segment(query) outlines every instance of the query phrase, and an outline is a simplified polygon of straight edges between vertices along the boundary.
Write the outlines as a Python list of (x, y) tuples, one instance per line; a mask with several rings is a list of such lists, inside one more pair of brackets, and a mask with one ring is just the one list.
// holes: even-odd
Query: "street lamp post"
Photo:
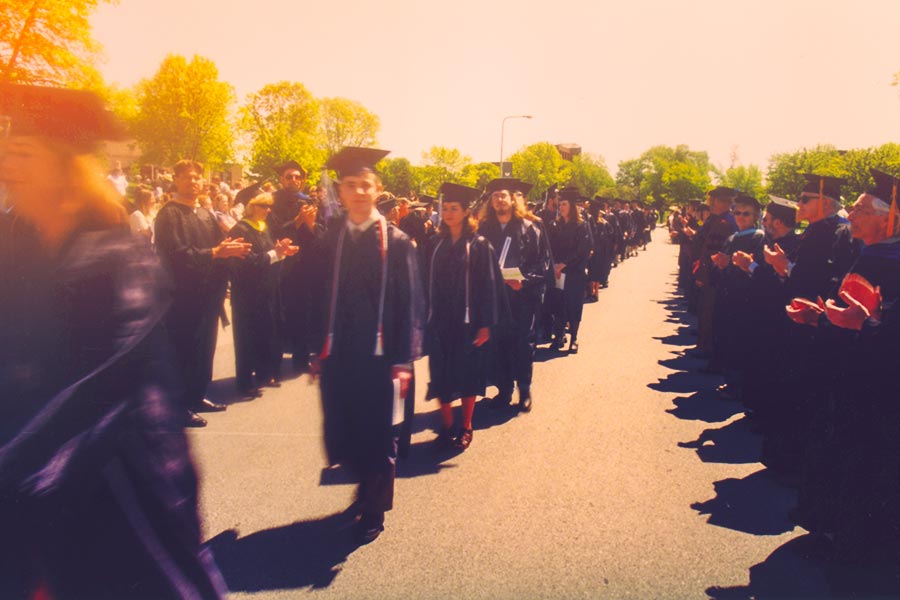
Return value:
[(503, 164), (504, 142), (505, 124), (508, 119), (514, 119), (519, 118), (532, 119), (532, 115), (511, 115), (503, 118), (501, 125), (500, 155), (499, 167), (501, 172), (500, 174), (503, 178)]

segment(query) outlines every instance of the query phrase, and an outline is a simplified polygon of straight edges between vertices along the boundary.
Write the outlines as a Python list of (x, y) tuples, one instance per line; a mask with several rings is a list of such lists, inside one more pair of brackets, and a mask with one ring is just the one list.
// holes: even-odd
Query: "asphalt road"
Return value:
[[(771, 480), (758, 462), (759, 441), (742, 420), (741, 406), (712, 396), (718, 379), (690, 372), (701, 363), (682, 354), (695, 341), (674, 290), (677, 248), (659, 231), (649, 250), (613, 269), (610, 288), (602, 291), (599, 302), (586, 305), (578, 355), (539, 353), (534, 379), (534, 410), (529, 414), (490, 411), (481, 401), (476, 409), (474, 443), (464, 454), (436, 454), (429, 446), (438, 425), (437, 404), (423, 401), (427, 361), (416, 364), (419, 390), (411, 458), (399, 464), (395, 504), (380, 538), (366, 547), (354, 546), (343, 510), (352, 500), (353, 488), (338, 470), (325, 470), (318, 391), (305, 376), (288, 381), (257, 400), (232, 404), (226, 412), (209, 415), (209, 427), (190, 432), (201, 478), (201, 508), (205, 532), (235, 598), (404, 598), (730, 598), (840, 595), (840, 586), (820, 563), (802, 558), (803, 531), (792, 527), (785, 515), (794, 494)], [(234, 402), (231, 333), (221, 334), (211, 399)]]

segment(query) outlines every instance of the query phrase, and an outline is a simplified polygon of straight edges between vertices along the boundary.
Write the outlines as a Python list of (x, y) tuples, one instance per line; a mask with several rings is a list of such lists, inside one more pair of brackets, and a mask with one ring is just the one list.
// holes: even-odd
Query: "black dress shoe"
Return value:
[(226, 410), (227, 406), (223, 404), (218, 404), (213, 402), (208, 399), (204, 398), (193, 407), (193, 412), (221, 412)]
[(362, 544), (366, 544), (370, 543), (379, 537), (380, 533), (384, 531), (384, 513), (377, 514), (363, 513), (357, 525), (357, 535), (358, 541)]
[(281, 388), (281, 384), (277, 379), (273, 378), (272, 378), (263, 384), (263, 387), (276, 388)]
[(204, 418), (192, 411), (187, 411), (185, 425), (187, 427), (192, 427), (197, 428), (206, 426), (207, 422)]
[(572, 340), (569, 346), (568, 351), (570, 354), (574, 354), (578, 353), (578, 344), (576, 341)]

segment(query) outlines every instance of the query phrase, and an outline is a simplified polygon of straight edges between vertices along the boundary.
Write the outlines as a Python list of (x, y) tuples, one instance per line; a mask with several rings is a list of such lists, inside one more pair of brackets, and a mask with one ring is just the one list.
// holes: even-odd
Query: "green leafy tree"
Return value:
[(673, 147), (657, 146), (646, 151), (637, 159), (620, 163), (617, 181), (621, 195), (627, 199), (639, 199), (648, 201), (658, 208), (673, 203), (682, 203), (693, 198), (703, 197), (712, 184), (710, 174), (712, 170), (707, 153), (702, 151), (692, 151), (686, 144)]
[(459, 183), (465, 168), (471, 164), (471, 158), (462, 154), (459, 150), (438, 146), (434, 146), (422, 154), (423, 163), (417, 170), (417, 177), (421, 192), (436, 193), (441, 184), (447, 181)]
[(385, 190), (390, 192), (399, 197), (409, 197), (411, 191), (417, 190), (419, 186), (415, 167), (413, 167), (409, 160), (401, 157), (393, 159), (387, 158), (383, 159), (379, 164), (378, 168)]
[(761, 169), (757, 166), (752, 164), (747, 166), (741, 165), (733, 166), (727, 169), (720, 177), (719, 183), (724, 186), (736, 189), (758, 199), (763, 200), (766, 198), (766, 189), (763, 183), (763, 177)]
[(264, 178), (275, 178), (275, 167), (288, 160), (295, 160), (310, 172), (310, 180), (314, 182), (318, 180), (320, 170), (327, 158), (328, 152), (325, 147), (320, 127), (320, 104), (301, 83), (283, 81), (265, 86), (257, 92), (250, 94), (240, 111), (240, 128), (250, 148), (249, 155), (250, 170)]
[(132, 130), (143, 151), (146, 163), (171, 164), (182, 158), (198, 160), (214, 167), (228, 162), (231, 158), (234, 139), (233, 127), (229, 121), (230, 109), (236, 100), (232, 85), (219, 80), (218, 70), (213, 61), (196, 55), (189, 61), (181, 55), (168, 55), (154, 76), (139, 83), (137, 87), (138, 112), (133, 121)]
[(770, 159), (767, 171), (768, 193), (781, 197), (796, 199), (805, 184), (804, 173), (809, 173), (842, 177), (846, 175), (846, 170), (843, 162), (842, 153), (833, 146), (827, 145), (822, 145), (809, 149), (804, 149), (790, 153), (781, 153), (773, 155)]
[(493, 163), (483, 162), (467, 165), (464, 167), (458, 181), (458, 183), (472, 187), (482, 189), (493, 179), (500, 177), (500, 171), (499, 166)]
[(616, 186), (616, 191), (613, 196), (627, 200), (632, 201), (639, 199), (641, 186), (644, 178), (644, 165), (641, 158), (619, 162), (618, 169), (615, 180)]
[(512, 175), (534, 185), (528, 195), (529, 199), (534, 200), (541, 198), (551, 184), (564, 184), (569, 181), (572, 170), (572, 164), (564, 160), (554, 145), (548, 142), (541, 142), (527, 146), (519, 150), (507, 159), (512, 163)]
[(101, 82), (100, 75), (94, 66), (101, 56), (100, 45), (91, 37), (90, 17), (99, 4), (110, 2), (110, 0), (3, 0), (0, 4), (0, 81), (35, 84), (93, 88)]
[(361, 103), (340, 97), (320, 99), (319, 103), (321, 135), (325, 150), (331, 155), (345, 146), (374, 146), (380, 125), (380, 120), (376, 115), (370, 112)]
[(587, 197), (592, 198), (597, 195), (611, 195), (615, 193), (616, 185), (604, 162), (602, 157), (594, 157), (584, 154), (573, 157), (568, 184), (577, 186)]

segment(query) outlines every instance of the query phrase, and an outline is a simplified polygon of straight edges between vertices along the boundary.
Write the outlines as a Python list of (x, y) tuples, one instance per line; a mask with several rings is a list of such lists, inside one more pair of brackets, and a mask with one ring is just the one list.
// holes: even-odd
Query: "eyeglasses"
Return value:
[(810, 195), (804, 195), (799, 198), (799, 203), (801, 204), (805, 204), (809, 202), (818, 198), (818, 196)]
[(754, 213), (751, 211), (732, 211), (732, 214), (736, 216), (746, 217), (753, 216)]

